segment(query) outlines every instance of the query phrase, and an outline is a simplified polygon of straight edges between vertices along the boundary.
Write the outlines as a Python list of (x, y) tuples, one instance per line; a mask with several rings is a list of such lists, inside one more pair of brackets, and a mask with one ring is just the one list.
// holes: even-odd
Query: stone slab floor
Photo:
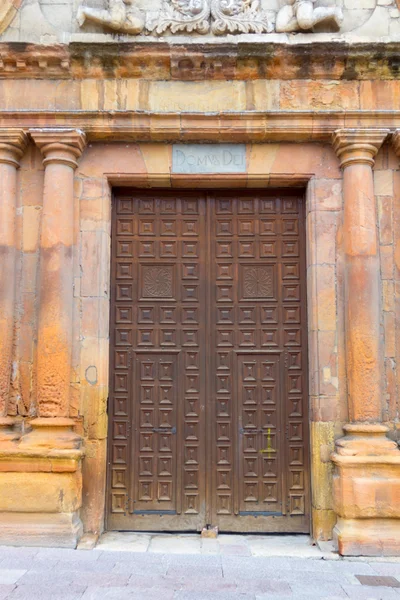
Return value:
[(345, 598), (365, 600), (400, 600), (400, 587), (372, 586), (362, 585), (356, 575), (392, 576), (392, 584), (400, 581), (400, 559), (363, 559), (341, 560), (326, 543), (320, 547), (312, 546), (307, 536), (256, 536), (220, 535), (217, 540), (201, 538), (195, 535), (154, 535), (125, 533), (108, 533), (103, 536), (94, 550), (0, 547), (0, 600), (253, 600), (281, 599), (312, 600), (318, 599), (333, 600)]

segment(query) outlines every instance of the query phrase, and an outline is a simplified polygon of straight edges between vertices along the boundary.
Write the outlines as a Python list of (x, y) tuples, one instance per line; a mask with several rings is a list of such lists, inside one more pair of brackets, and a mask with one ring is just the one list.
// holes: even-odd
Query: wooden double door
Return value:
[(111, 530), (196, 531), (211, 523), (222, 531), (309, 532), (309, 488), (304, 207), (301, 195), (261, 191), (143, 191), (116, 189), (113, 207), (111, 332), (107, 528)]

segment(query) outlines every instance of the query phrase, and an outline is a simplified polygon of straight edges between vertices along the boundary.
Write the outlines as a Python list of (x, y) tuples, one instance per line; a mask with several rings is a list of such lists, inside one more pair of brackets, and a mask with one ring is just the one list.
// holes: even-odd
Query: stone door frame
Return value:
[(333, 148), (328, 144), (247, 144), (247, 172), (242, 175), (219, 175), (201, 176), (171, 175), (171, 146), (161, 143), (95, 143), (86, 148), (75, 175), (76, 217), (79, 227), (76, 233), (75, 280), (75, 309), (80, 311), (79, 333), (75, 335), (75, 368), (80, 372), (82, 413), (86, 442), (86, 457), (83, 462), (83, 499), (82, 518), (85, 530), (97, 533), (103, 531), (105, 510), (107, 443), (107, 409), (109, 366), (109, 293), (111, 266), (110, 245), (112, 186), (139, 188), (251, 188), (270, 187), (301, 188), (306, 191), (306, 238), (309, 372), (309, 390), (312, 535), (320, 540), (330, 538), (336, 518), (332, 508), (332, 464), (329, 457), (334, 448), (334, 438), (342, 434), (342, 424), (347, 421), (345, 373), (340, 370), (344, 355), (344, 329), (340, 304), (342, 299), (340, 260), (336, 258), (336, 238), (342, 215), (341, 172)]

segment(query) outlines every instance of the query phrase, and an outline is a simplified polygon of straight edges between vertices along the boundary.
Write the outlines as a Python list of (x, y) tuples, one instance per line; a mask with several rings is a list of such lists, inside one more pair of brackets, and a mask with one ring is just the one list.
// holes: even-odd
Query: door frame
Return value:
[[(332, 464), (329, 457), (336, 437), (340, 435), (347, 413), (345, 372), (343, 368), (344, 343), (343, 300), (340, 265), (335, 256), (329, 265), (319, 265), (319, 250), (329, 247), (336, 248), (336, 230), (332, 228), (322, 237), (316, 236), (316, 229), (325, 227), (323, 218), (333, 211), (339, 222), (343, 211), (341, 188), (342, 176), (337, 158), (330, 144), (318, 142), (248, 143), (246, 147), (247, 159), (247, 172), (240, 175), (214, 175), (197, 177), (171, 174), (172, 154), (171, 145), (160, 143), (116, 143), (98, 142), (88, 146), (75, 173), (75, 179), (81, 190), (89, 189), (88, 199), (98, 199), (90, 204), (90, 216), (80, 215), (80, 237), (78, 249), (87, 265), (86, 273), (93, 271), (93, 260), (98, 262), (100, 271), (97, 278), (98, 296), (105, 304), (109, 302), (110, 268), (110, 236), (112, 187), (162, 188), (201, 187), (210, 189), (224, 187), (239, 188), (278, 187), (306, 189), (306, 222), (309, 382), (312, 535), (317, 539), (330, 539), (336, 520), (332, 502)], [(81, 400), (83, 423), (86, 433), (86, 457), (83, 463), (83, 503), (81, 514), (86, 531), (99, 532), (104, 531), (107, 428), (107, 403), (109, 376), (109, 329), (108, 316), (102, 319), (101, 331), (92, 340), (90, 347), (85, 340), (80, 344)], [(336, 362), (332, 375), (332, 383), (325, 380), (325, 367), (333, 357)], [(96, 363), (98, 379), (85, 380), (86, 370)], [(320, 344), (319, 331), (324, 330), (328, 317), (333, 326), (333, 331), (322, 331), (324, 344)], [(91, 319), (85, 306), (81, 311), (80, 322)], [(326, 300), (323, 307), (317, 304), (322, 289)]]

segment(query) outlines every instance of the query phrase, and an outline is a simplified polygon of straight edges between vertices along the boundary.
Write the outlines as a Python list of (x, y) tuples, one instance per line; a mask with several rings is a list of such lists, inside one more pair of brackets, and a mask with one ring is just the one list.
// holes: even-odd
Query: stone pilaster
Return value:
[(0, 270), (2, 281), (0, 288), (0, 423), (0, 444), (2, 448), (18, 437), (12, 429), (15, 419), (8, 417), (8, 405), (10, 385), (14, 323), (16, 248), (16, 214), (17, 192), (17, 169), (27, 143), (27, 136), (22, 130), (18, 129), (5, 128), (0, 130)]
[(33, 432), (24, 439), (24, 443), (38, 445), (43, 443), (56, 444), (65, 447), (67, 433), (71, 440), (71, 447), (76, 447), (77, 443), (76, 437), (71, 430), (73, 422), (68, 419), (69, 415), (72, 342), (73, 276), (74, 196), (73, 192), (74, 178), (74, 171), (85, 145), (85, 134), (79, 130), (56, 129), (38, 129), (29, 131), (31, 136), (42, 153), (45, 169), (40, 254), (39, 304), (37, 386), (38, 419), (32, 421)]
[(342, 555), (375, 555), (400, 553), (400, 454), (395, 443), (385, 437), (388, 429), (382, 422), (383, 396), (383, 348), (380, 330), (381, 310), (381, 290), (376, 201), (374, 194), (373, 166), (375, 157), (388, 134), (388, 130), (349, 129), (337, 131), (334, 136), (333, 143), (343, 169), (344, 221), (343, 228), (345, 260), (345, 300), (346, 356), (349, 414), (350, 423), (344, 427), (346, 436), (336, 441), (336, 450), (332, 458), (336, 468), (334, 479), (334, 502), (338, 520), (334, 532), (339, 551)]
[(82, 501), (81, 438), (74, 430), (75, 421), (69, 417), (72, 340), (74, 205), (74, 171), (85, 144), (85, 136), (81, 131), (62, 129), (30, 130), (31, 136), (43, 154), (45, 168), (40, 255), (37, 394), (38, 414), (25, 428), (26, 432), (14, 446), (0, 453), (0, 543), (34, 545), (75, 547), (83, 529), (79, 514)]

